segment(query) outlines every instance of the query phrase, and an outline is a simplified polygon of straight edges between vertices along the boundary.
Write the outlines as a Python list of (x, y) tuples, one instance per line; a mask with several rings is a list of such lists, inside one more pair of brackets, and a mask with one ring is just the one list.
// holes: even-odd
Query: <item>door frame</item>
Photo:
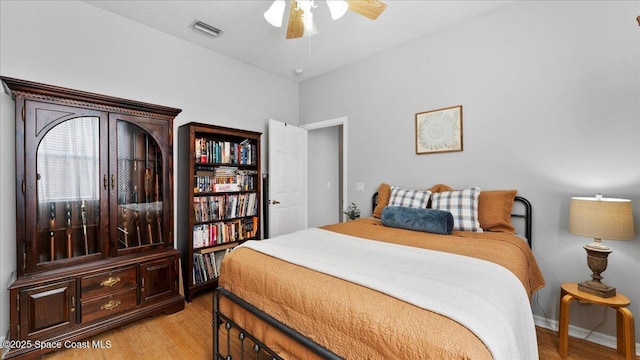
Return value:
[[(348, 193), (347, 171), (348, 167), (347, 159), (348, 150), (348, 118), (344, 116), (337, 118), (331, 119), (312, 123), (301, 125), (299, 127), (308, 131), (309, 131), (337, 126), (342, 126), (342, 169), (340, 169), (342, 174), (341, 207), (342, 211), (340, 216), (341, 222), (346, 221), (346, 216), (343, 211), (346, 211), (346, 201)], [(307, 192), (305, 201), (308, 205), (308, 190)]]

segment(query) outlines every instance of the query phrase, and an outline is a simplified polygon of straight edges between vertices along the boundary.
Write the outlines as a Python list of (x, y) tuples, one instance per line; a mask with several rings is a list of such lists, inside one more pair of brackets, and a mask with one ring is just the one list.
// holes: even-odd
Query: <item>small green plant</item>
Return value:
[(352, 202), (350, 206), (346, 209), (348, 210), (343, 212), (349, 219), (350, 220), (354, 220), (360, 218), (360, 211), (355, 203)]

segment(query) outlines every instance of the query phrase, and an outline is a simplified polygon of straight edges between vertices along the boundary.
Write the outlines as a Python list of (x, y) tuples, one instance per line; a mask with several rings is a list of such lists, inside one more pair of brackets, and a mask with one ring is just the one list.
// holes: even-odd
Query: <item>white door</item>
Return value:
[(268, 200), (269, 221), (268, 236), (272, 237), (307, 228), (307, 131), (299, 127), (269, 119), (269, 155)]

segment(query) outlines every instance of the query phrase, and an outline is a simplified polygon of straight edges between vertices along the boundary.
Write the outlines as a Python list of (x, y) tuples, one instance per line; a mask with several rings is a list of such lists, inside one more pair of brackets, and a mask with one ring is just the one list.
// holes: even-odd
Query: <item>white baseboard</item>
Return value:
[[(614, 349), (617, 349), (617, 339), (616, 337), (600, 333), (594, 331), (586, 341), (594, 343)], [(547, 319), (538, 315), (534, 315), (534, 321), (536, 326), (552, 330), (557, 332), (559, 326), (558, 321)], [(569, 324), (569, 336), (582, 339), (588, 335), (589, 330), (575, 326)], [(636, 342), (636, 355), (640, 357), (640, 343)]]

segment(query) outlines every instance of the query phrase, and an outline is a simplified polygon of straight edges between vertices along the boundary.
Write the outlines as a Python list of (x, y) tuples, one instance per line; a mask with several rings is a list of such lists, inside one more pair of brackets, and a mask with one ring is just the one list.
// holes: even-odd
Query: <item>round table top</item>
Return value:
[(605, 305), (615, 307), (624, 307), (629, 306), (630, 302), (629, 298), (618, 292), (615, 296), (607, 298), (600, 297), (595, 295), (578, 290), (578, 283), (563, 283), (561, 286), (562, 290), (569, 294), (578, 299), (587, 301), (592, 303), (597, 304)]

